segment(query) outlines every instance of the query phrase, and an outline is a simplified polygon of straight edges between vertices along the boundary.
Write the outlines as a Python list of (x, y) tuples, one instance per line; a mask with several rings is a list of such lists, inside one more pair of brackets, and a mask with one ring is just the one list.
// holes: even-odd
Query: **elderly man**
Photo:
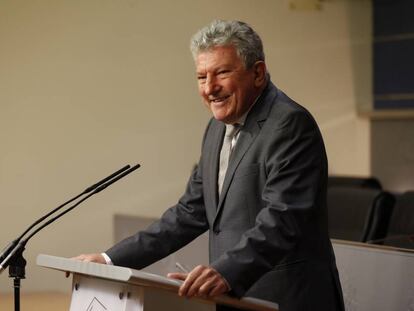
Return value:
[(311, 114), (273, 85), (267, 72), (261, 39), (253, 29), (245, 23), (236, 21), (215, 21), (192, 36), (191, 47), (196, 66), (199, 92), (205, 104), (213, 114), (204, 135), (200, 160), (189, 181), (185, 192), (177, 204), (166, 211), (161, 218), (146, 230), (122, 241), (103, 253), (77, 256), (79, 260), (108, 263), (140, 269), (179, 249), (209, 229), (210, 266), (196, 266), (189, 274), (171, 273), (169, 277), (184, 280), (178, 294), (189, 297), (219, 295), (227, 292), (238, 297), (249, 296), (277, 302), (282, 311), (317, 310), (343, 310), (342, 292), (327, 228), (326, 188), (327, 184), (327, 160), (322, 136)]

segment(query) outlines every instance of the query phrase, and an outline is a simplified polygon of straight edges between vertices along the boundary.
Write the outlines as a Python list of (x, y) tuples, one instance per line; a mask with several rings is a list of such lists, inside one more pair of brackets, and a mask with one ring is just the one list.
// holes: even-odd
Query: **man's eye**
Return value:
[(204, 76), (198, 76), (197, 79), (199, 82), (204, 82), (206, 79), (206, 77)]
[(231, 75), (231, 71), (229, 70), (222, 70), (218, 72), (217, 71), (217, 75), (218, 77), (224, 79), (222, 78), (226, 78), (230, 76)]

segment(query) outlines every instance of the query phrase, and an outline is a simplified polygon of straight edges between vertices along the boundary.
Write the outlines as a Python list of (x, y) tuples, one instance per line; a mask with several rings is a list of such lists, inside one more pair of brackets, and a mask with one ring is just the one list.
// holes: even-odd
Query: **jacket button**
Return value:
[(220, 231), (220, 229), (214, 229), (213, 231), (215, 235), (219, 235)]

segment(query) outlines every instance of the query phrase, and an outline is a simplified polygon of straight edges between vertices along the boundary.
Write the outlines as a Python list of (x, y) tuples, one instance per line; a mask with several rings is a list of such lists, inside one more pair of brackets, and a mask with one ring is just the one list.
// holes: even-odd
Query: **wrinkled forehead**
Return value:
[(207, 49), (198, 53), (195, 58), (195, 63), (197, 70), (203, 70), (209, 68), (213, 68), (219, 66), (245, 66), (242, 60), (238, 54), (236, 49), (232, 46), (226, 45), (228, 46), (216, 46), (212, 48)]

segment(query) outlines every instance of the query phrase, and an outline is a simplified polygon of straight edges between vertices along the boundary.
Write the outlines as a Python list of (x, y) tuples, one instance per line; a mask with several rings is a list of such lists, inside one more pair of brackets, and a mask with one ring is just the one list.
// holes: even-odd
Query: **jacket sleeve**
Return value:
[(159, 220), (149, 226), (149, 228), (123, 240), (106, 251), (107, 254), (115, 265), (124, 266), (139, 269), (143, 268), (169, 255), (187, 244), (200, 235), (208, 229), (208, 224), (205, 211), (203, 193), (203, 181), (199, 164), (193, 171), (187, 185), (185, 192), (177, 204), (166, 211)]

